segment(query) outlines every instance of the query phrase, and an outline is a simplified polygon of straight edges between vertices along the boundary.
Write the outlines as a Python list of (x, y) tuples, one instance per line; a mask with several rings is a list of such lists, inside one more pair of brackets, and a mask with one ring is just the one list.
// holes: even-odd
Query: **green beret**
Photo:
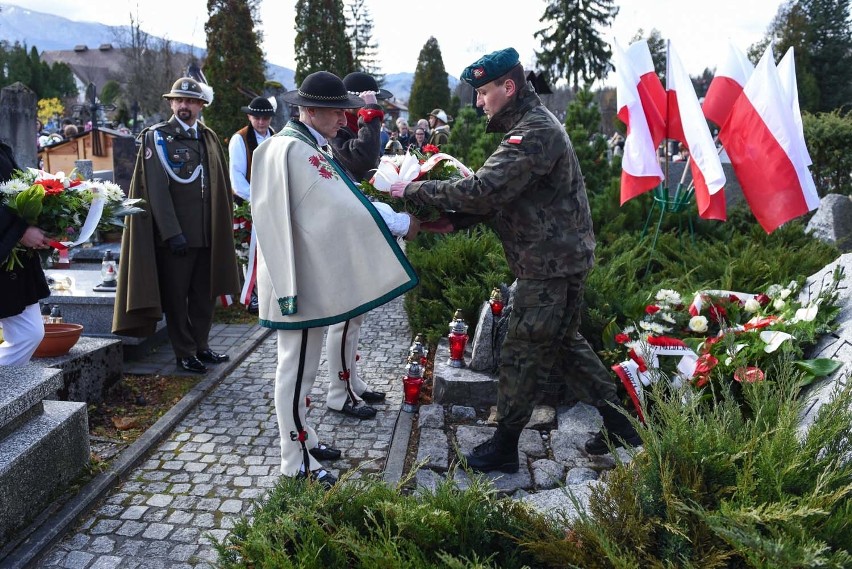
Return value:
[(515, 66), (519, 63), (519, 53), (513, 48), (507, 48), (490, 53), (484, 56), (469, 66), (462, 72), (461, 79), (471, 85), (476, 89), (485, 84), (500, 78), (507, 73)]

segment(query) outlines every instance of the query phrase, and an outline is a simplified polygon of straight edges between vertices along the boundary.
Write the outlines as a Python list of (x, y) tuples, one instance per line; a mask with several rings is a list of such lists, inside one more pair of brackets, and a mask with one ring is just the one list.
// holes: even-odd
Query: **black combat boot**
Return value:
[(603, 429), (585, 443), (585, 450), (592, 455), (601, 455), (609, 452), (608, 440), (614, 448), (626, 445), (633, 447), (641, 445), (642, 441), (629, 419), (617, 409), (608, 404), (598, 408), (603, 417), (604, 422)]
[(522, 430), (512, 430), (499, 426), (491, 439), (475, 447), (471, 453), (465, 456), (466, 463), (471, 469), (483, 472), (498, 470), (505, 473), (515, 473), (519, 470), (518, 441)]

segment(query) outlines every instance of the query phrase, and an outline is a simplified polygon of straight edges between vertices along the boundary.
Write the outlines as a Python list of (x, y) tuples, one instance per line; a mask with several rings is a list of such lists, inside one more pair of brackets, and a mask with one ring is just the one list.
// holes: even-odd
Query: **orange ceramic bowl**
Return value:
[(45, 324), (45, 336), (33, 355), (35, 357), (55, 357), (65, 355), (78, 341), (81, 335), (83, 329), (83, 325), (72, 323), (53, 323), (49, 324)]

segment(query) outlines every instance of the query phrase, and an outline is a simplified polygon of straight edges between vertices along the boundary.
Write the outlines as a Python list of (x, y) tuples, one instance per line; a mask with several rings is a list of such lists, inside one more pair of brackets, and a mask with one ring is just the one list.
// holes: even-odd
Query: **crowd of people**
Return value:
[[(179, 77), (165, 97), (173, 116), (144, 130), (128, 197), (143, 199), (147, 215), (129, 216), (121, 247), (122, 266), (116, 293), (113, 333), (149, 336), (164, 314), (177, 367), (199, 375), (230, 357), (212, 350), (207, 342), (217, 297), (240, 295), (255, 307), (260, 325), (276, 331), (278, 362), (274, 384), (274, 402), (280, 434), (281, 473), (333, 486), (337, 480), (322, 463), (340, 458), (341, 452), (319, 440), (307, 414), (307, 400), (317, 376), (323, 344), (328, 357), (329, 389), (325, 404), (333, 411), (361, 420), (371, 420), (384, 396), (359, 374), (357, 352), (360, 329), (369, 312), (417, 286), (419, 280), (401, 245), (422, 232), (446, 233), (487, 222), (496, 230), (517, 283), (514, 304), (501, 352), (496, 434), (463, 458), (470, 468), (513, 472), (519, 469), (518, 440), (554, 364), (565, 353), (577, 366), (566, 380), (583, 399), (601, 409), (605, 429), (585, 444), (589, 454), (605, 454), (609, 443), (638, 445), (639, 439), (620, 407), (614, 379), (578, 330), (584, 283), (594, 263), (595, 241), (583, 177), (572, 144), (561, 122), (546, 108), (527, 81), (516, 50), (509, 48), (488, 54), (466, 68), (461, 77), (476, 90), (476, 103), (488, 117), (487, 132), (505, 133), (503, 141), (474, 176), (455, 181), (396, 182), (391, 188), (392, 196), (452, 213), (428, 222), (367, 199), (357, 185), (370, 176), (389, 144), (406, 149), (448, 143), (452, 118), (439, 107), (413, 126), (401, 118), (389, 129), (381, 102), (392, 96), (368, 74), (357, 72), (342, 78), (324, 70), (309, 75), (282, 99), (299, 111), (277, 134), (268, 127), (275, 108), (271, 100), (258, 97), (242, 109), (248, 124), (230, 137), (228, 160), (218, 136), (200, 120), (204, 107), (212, 102), (212, 89), (190, 77)], [(233, 242), (234, 200), (250, 202), (252, 217), (249, 271), (241, 276)], [(45, 294), (44, 275), (33, 269), (33, 289), (21, 303), (2, 312), (4, 331), (27, 327), (32, 306)], [(46, 247), (46, 236), (3, 211), (3, 246)], [(20, 343), (13, 332), (0, 347), (0, 361), (25, 362), (35, 337)]]

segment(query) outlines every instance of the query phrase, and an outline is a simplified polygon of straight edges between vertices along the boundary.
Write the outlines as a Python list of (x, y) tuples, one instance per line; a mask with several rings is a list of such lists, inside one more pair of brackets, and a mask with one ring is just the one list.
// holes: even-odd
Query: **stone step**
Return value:
[[(497, 403), (497, 377), (483, 372), (472, 370), (468, 367), (458, 368), (449, 366), (449, 345), (447, 339), (443, 338), (439, 341), (434, 359), (433, 376), (433, 399), (435, 403), (444, 404), (461, 404), (476, 408), (487, 408)], [(470, 356), (466, 353), (466, 361), (470, 362)]]
[(29, 364), (45, 368), (56, 368), (60, 370), (62, 380), (58, 392), (58, 398), (63, 400), (96, 403), (101, 401), (104, 391), (121, 379), (123, 366), (123, 345), (120, 339), (88, 337), (82, 336), (67, 354), (55, 357), (33, 358)]
[(30, 363), (24, 366), (16, 367), (0, 367), (0, 440), (21, 422), (19, 418), (33, 412), (41, 412), (41, 401), (46, 398), (55, 398), (57, 393), (63, 386), (62, 371)]
[(65, 486), (75, 478), (89, 462), (89, 452), (88, 423), (85, 402), (42, 401), (44, 411), (34, 415), (0, 440), (0, 549), (18, 531), (50, 504), (58, 489)]

